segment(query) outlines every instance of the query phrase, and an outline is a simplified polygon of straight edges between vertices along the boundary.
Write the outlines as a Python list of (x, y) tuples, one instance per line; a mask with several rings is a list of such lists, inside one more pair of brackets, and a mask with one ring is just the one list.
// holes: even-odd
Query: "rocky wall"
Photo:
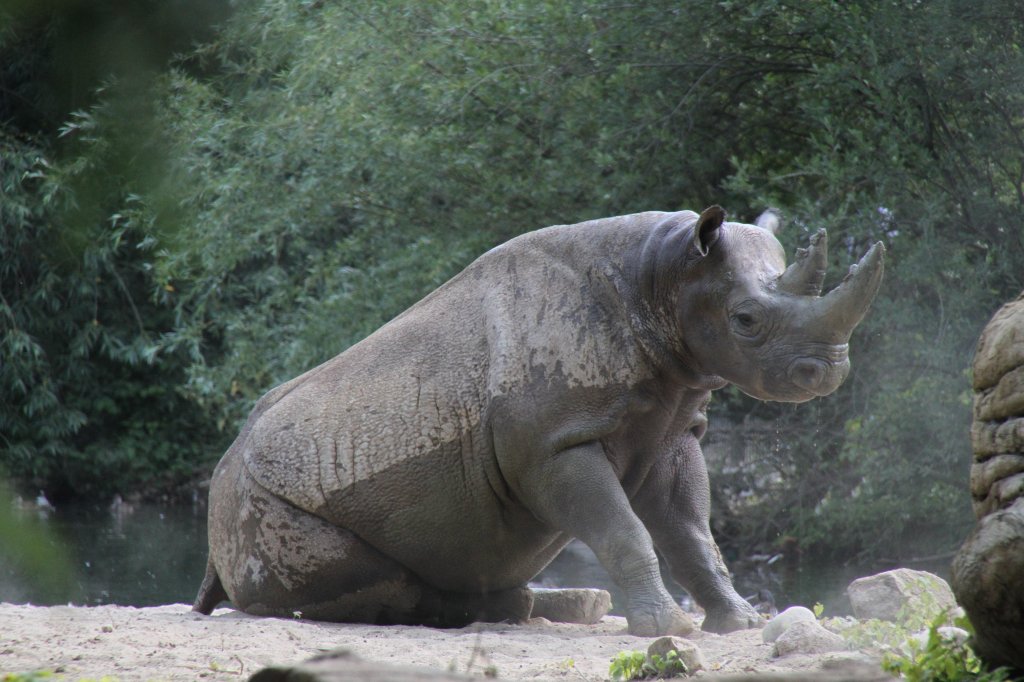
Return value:
[(978, 523), (954, 559), (952, 574), (952, 586), (959, 602), (963, 606), (976, 630), (975, 649), (982, 658), (994, 665), (1010, 665), (1024, 672), (1024, 298), (1023, 294), (997, 312), (981, 334), (973, 365), (974, 417), (972, 428), (973, 459), (970, 477), (972, 501)]

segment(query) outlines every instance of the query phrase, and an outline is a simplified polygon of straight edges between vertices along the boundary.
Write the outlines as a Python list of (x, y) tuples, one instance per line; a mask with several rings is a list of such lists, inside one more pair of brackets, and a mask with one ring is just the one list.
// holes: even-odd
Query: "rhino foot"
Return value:
[(668, 605), (653, 609), (630, 609), (627, 614), (628, 630), (631, 635), (648, 637), (668, 635), (684, 636), (690, 633), (696, 628), (689, 615), (671, 601)]
[(712, 608), (707, 610), (705, 618), (701, 626), (702, 631), (719, 634), (723, 634), (743, 629), (763, 627), (764, 621), (754, 608), (744, 600), (738, 598), (738, 601), (726, 604), (719, 608)]

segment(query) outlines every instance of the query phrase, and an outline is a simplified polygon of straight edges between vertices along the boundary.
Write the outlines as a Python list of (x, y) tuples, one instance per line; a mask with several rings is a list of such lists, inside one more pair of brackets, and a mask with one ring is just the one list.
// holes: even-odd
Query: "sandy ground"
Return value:
[[(297, 663), (319, 653), (343, 646), (366, 660), (428, 667), (478, 675), (496, 672), (499, 679), (548, 680), (606, 680), (610, 658), (622, 650), (645, 649), (652, 639), (629, 636), (624, 618), (609, 616), (593, 626), (554, 624), (540, 618), (523, 625), (481, 624), (454, 631), (419, 627), (349, 625), (253, 617), (228, 609), (219, 609), (210, 617), (193, 614), (185, 604), (140, 608), (110, 606), (88, 607), (46, 607), (0, 604), (0, 674), (41, 670), (57, 671), (66, 681), (109, 676), (121, 682), (140, 680), (243, 680), (267, 665)], [(723, 672), (816, 670), (828, 659), (843, 658), (852, 654), (797, 655), (773, 659), (770, 645), (763, 644), (758, 629), (721, 636), (696, 632), (691, 638), (701, 649), (709, 669)]]

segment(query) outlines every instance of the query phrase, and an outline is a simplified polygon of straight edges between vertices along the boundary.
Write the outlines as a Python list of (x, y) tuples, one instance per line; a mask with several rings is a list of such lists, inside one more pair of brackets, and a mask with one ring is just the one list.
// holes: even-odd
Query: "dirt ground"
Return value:
[[(623, 650), (646, 649), (652, 639), (629, 636), (624, 618), (607, 616), (595, 626), (554, 624), (540, 618), (523, 625), (481, 624), (453, 631), (419, 627), (352, 625), (253, 617), (228, 609), (218, 609), (211, 617), (194, 614), (183, 604), (144, 608), (109, 606), (87, 607), (46, 607), (0, 604), (0, 674), (46, 670), (56, 672), (66, 680), (113, 678), (120, 682), (170, 680), (243, 680), (268, 665), (297, 663), (314, 655), (343, 646), (363, 659), (516, 680), (606, 680), (611, 657)], [(757, 629), (723, 635), (696, 633), (690, 638), (698, 644), (710, 671), (735, 672), (807, 671), (820, 669), (825, 662), (856, 654), (793, 655), (775, 659)]]

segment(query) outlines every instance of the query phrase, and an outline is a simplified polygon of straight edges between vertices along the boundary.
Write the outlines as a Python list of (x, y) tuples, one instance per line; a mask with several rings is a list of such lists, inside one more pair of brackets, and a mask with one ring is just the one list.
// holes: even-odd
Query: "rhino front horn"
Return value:
[(795, 260), (779, 278), (779, 289), (787, 293), (800, 296), (820, 296), (827, 269), (827, 232), (823, 229), (819, 229), (810, 239), (809, 247), (805, 249), (798, 249)]
[(833, 330), (834, 337), (847, 340), (855, 327), (864, 317), (880, 286), (883, 274), (885, 246), (880, 242), (876, 242), (858, 264), (851, 266), (849, 273), (839, 285), (822, 298), (817, 299), (823, 322), (827, 328)]

